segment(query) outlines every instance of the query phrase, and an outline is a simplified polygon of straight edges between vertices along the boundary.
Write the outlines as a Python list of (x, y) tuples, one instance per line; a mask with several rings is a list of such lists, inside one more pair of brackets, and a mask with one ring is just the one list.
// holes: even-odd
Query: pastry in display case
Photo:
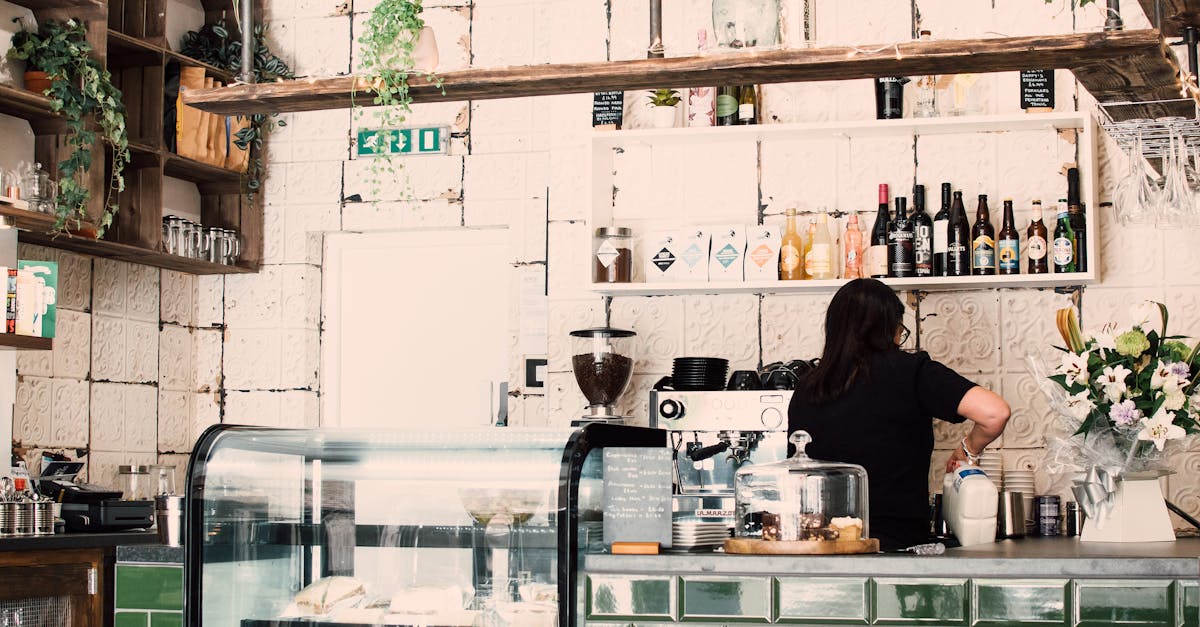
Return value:
[(804, 451), (811, 438), (806, 431), (796, 431), (789, 438), (797, 450), (792, 457), (781, 462), (746, 466), (739, 469), (735, 476), (735, 537), (725, 541), (725, 551), (731, 553), (801, 554), (872, 553), (878, 551), (878, 540), (870, 538), (868, 527), (868, 483), (865, 468), (854, 464), (813, 460)]
[(595, 539), (602, 530), (602, 450), (607, 447), (666, 447), (663, 431), (598, 423), (578, 430), (538, 430), (495, 427), (465, 430), (388, 432), (336, 430), (294, 430), (216, 425), (197, 442), (189, 468), (186, 558), (187, 624), (202, 627), (286, 627), (315, 624), (569, 627), (575, 621), (578, 562), (584, 550), (602, 550)]

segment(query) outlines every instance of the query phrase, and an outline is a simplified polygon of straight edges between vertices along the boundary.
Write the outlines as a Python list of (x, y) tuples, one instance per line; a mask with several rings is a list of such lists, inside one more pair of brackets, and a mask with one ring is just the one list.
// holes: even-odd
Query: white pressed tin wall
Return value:
[[(512, 366), (512, 425), (564, 425), (584, 405), (569, 369), (567, 331), (604, 322), (605, 302), (586, 290), (590, 95), (419, 105), (410, 121), (451, 125), (455, 135), (450, 155), (406, 160), (407, 183), (386, 184), (377, 196), (363, 178), (365, 163), (348, 159), (350, 132), (357, 124), (348, 110), (292, 114), (270, 143), (266, 201), (265, 265), (260, 275), (193, 277), (49, 251), (25, 251), (73, 265), (65, 277), (62, 331), (52, 355), (22, 355), (14, 439), (31, 448), (89, 448), (94, 475), (110, 478), (116, 464), (186, 453), (203, 426), (216, 422), (308, 427), (318, 423), (322, 233), (504, 225), (513, 231), (511, 260), (515, 276), (548, 271), (550, 381), (543, 395), (521, 389), (517, 359)], [(946, 177), (973, 193), (988, 192), (998, 215), (1000, 198), (1043, 198), (1049, 208), (1066, 183), (1053, 164), (1070, 148), (983, 138), (959, 143), (938, 137), (881, 143), (868, 161), (848, 152), (834, 172), (818, 146), (781, 145), (764, 152), (760, 186), (771, 221), (779, 217), (770, 202), (798, 198), (844, 210), (873, 211), (879, 181), (907, 190), (915, 171), (936, 200), (936, 186)], [(1047, 410), (1020, 362), (1028, 350), (1043, 350), (1056, 339), (1052, 310), (1070, 304), (1070, 297), (1045, 290), (1013, 289), (904, 296), (922, 348), (1009, 399), (1015, 414), (1000, 445), (1007, 467), (1036, 465), (1041, 452)], [(639, 421), (645, 420), (646, 391), (679, 354), (726, 355), (735, 367), (819, 354), (827, 294), (774, 296), (739, 295), (617, 298), (611, 304), (611, 322), (639, 332), (635, 381), (621, 403)], [(644, 57), (648, 28), (648, 0), (426, 0), (425, 18), (436, 30), (443, 69)], [(1190, 242), (1195, 234), (1113, 228), (1100, 219), (1101, 283), (1083, 291), (1082, 312), (1086, 326), (1122, 317), (1133, 298), (1153, 298), (1171, 305), (1177, 331), (1200, 335), (1200, 253)], [(341, 0), (267, 0), (273, 46), (303, 76), (348, 73), (358, 63), (352, 38), (372, 4), (359, 0), (346, 15)], [(1104, 18), (1095, 5), (1073, 13), (1065, 0), (918, 0), (923, 25), (941, 39), (1099, 30)], [(874, 114), (871, 82), (767, 86), (763, 111), (774, 122), (870, 119)], [(837, 44), (888, 43), (910, 37), (911, 3), (892, 0), (818, 1), (818, 39)], [(671, 55), (694, 50), (697, 30), (707, 26), (711, 0), (675, 0), (665, 3), (665, 43)], [(1200, 446), (1180, 456), (1169, 484), (1172, 501), (1200, 513)], [(1016, 73), (983, 76), (980, 103), (984, 113), (1016, 112)], [(1100, 199), (1106, 199), (1124, 162), (1108, 142), (1101, 142)], [(1056, 84), (1059, 109), (1093, 106), (1068, 73), (1059, 71)], [(720, 193), (720, 175), (758, 177), (757, 163), (742, 159), (698, 183)], [(934, 471), (957, 439), (958, 427), (939, 427)], [(632, 93), (626, 117), (632, 127), (648, 125), (641, 98)], [(1146, 26), (1135, 2), (1124, 4), (1128, 28)], [(373, 202), (341, 203), (353, 193)]]

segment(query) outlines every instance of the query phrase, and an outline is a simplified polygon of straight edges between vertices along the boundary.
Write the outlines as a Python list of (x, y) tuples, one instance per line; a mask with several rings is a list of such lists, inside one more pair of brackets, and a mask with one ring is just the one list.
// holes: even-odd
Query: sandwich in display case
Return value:
[(279, 627), (316, 624), (570, 627), (579, 606), (577, 572), (583, 550), (601, 550), (602, 450), (608, 447), (662, 448), (666, 445), (664, 431), (600, 424), (573, 430), (490, 429), (389, 432), (334, 430), (295, 430), (219, 425), (210, 428), (197, 443), (189, 466), (186, 557), (186, 623), (193, 627)]

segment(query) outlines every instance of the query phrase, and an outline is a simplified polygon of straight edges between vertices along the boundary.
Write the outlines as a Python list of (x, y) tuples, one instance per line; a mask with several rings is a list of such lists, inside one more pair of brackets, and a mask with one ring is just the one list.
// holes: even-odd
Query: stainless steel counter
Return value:
[(760, 575), (906, 577), (1099, 578), (1200, 578), (1200, 538), (1187, 538), (1171, 543), (1114, 544), (1110, 543), (1086, 543), (1066, 538), (1029, 538), (949, 550), (944, 556), (922, 557), (898, 554), (881, 554), (850, 556), (757, 556), (714, 554), (668, 554), (649, 556), (587, 555), (582, 569), (590, 574)]

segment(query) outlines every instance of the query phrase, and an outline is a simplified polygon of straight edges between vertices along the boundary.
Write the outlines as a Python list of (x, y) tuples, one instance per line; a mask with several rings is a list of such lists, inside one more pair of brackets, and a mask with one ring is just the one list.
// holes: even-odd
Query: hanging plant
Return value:
[[(365, 24), (365, 31), (358, 39), (362, 58), (361, 66), (365, 82), (373, 96), (373, 104), (378, 106), (377, 117), (380, 128), (390, 128), (402, 125), (412, 111), (409, 78), (414, 75), (423, 75), (427, 81), (441, 87), (441, 81), (433, 72), (423, 73), (416, 69), (416, 51), (425, 23), (421, 16), (423, 9), (421, 0), (381, 0), (372, 11)], [(373, 159), (371, 170), (373, 191), (378, 198), (380, 180), (383, 174), (395, 174), (396, 168), (389, 152)], [(362, 106), (356, 100), (354, 91), (352, 98), (356, 119), (361, 116)], [(356, 81), (355, 88), (361, 83)]]
[(13, 35), (9, 58), (26, 62), (29, 68), (44, 71), (51, 82), (44, 94), (49, 97), (52, 110), (64, 118), (68, 132), (65, 139), (72, 152), (58, 164), (58, 195), (56, 201), (56, 230), (80, 229), (89, 218), (88, 207), (91, 194), (82, 177), (92, 166), (93, 150), (100, 141), (112, 150), (111, 168), (101, 216), (96, 227), (97, 237), (103, 235), (118, 210), (117, 195), (124, 187), (123, 172), (130, 158), (122, 93), (113, 85), (110, 74), (92, 55), (93, 47), (87, 42), (85, 27), (72, 18), (64, 22), (44, 21), (37, 31), (22, 30)]
[[(242, 68), (241, 54), (243, 45), (241, 39), (233, 37), (222, 19), (214, 24), (202, 27), (199, 31), (190, 31), (183, 36), (181, 50), (182, 54), (238, 75)], [(250, 151), (250, 160), (243, 180), (246, 196), (251, 198), (260, 191), (265, 168), (261, 157), (264, 138), (277, 126), (286, 126), (286, 121), (279, 119), (277, 113), (267, 114), (254, 114), (249, 116), (250, 124), (236, 133), (233, 143), (240, 149)], [(267, 24), (258, 24), (253, 27), (254, 49), (254, 77), (256, 82), (268, 82), (295, 78), (294, 72), (286, 63), (272, 52), (266, 42)]]

